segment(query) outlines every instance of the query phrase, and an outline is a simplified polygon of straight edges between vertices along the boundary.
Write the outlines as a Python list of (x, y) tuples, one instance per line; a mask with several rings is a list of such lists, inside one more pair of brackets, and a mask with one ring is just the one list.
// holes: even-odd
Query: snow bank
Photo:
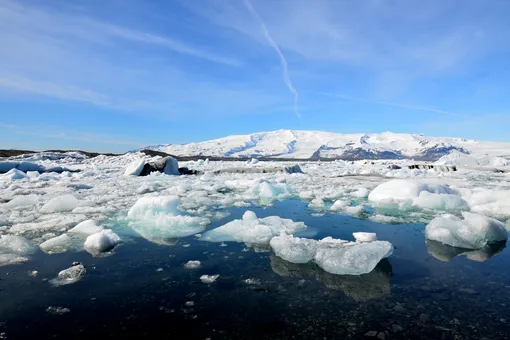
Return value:
[(74, 227), (69, 230), (68, 229), (68, 233), (74, 233), (87, 235), (91, 235), (97, 233), (98, 233), (103, 230), (103, 227), (97, 225), (95, 221), (93, 220), (86, 220), (82, 222), (81, 222)]
[(79, 203), (78, 199), (72, 195), (68, 194), (53, 198), (41, 207), (40, 212), (46, 214), (60, 212), (66, 212), (71, 211), (77, 207), (78, 207)]
[(93, 254), (97, 254), (99, 253), (106, 252), (112, 249), (118, 244), (120, 243), (120, 237), (111, 230), (106, 229), (88, 236), (84, 243), (84, 248), (89, 252)]
[(50, 254), (54, 254), (66, 252), (72, 245), (72, 241), (70, 237), (66, 234), (62, 234), (62, 235), (55, 237), (52, 238), (40, 244), (40, 249), (46, 253)]
[(178, 238), (187, 236), (202, 232), (210, 222), (208, 218), (188, 216), (183, 214), (177, 207), (180, 202), (179, 196), (156, 196), (154, 197), (142, 197), (132, 206), (128, 213), (129, 225), (143, 237), (156, 243), (164, 243), (169, 239)]
[(481, 248), (488, 244), (500, 241), (506, 241), (508, 237), (507, 232), (503, 223), (491, 218), (478, 214), (467, 212), (462, 212), (463, 220), (453, 215), (447, 214), (432, 220), (426, 227), (426, 238), (432, 240), (456, 247), (470, 249), (476, 249)]
[(243, 215), (243, 219), (234, 220), (223, 225), (217, 228), (204, 233), (200, 239), (205, 241), (216, 242), (233, 241), (251, 244), (267, 245), (273, 237), (280, 235), (281, 233), (292, 234), (307, 228), (303, 222), (295, 222), (289, 219), (284, 219), (277, 216), (273, 216), (257, 219), (255, 213), (248, 211)]

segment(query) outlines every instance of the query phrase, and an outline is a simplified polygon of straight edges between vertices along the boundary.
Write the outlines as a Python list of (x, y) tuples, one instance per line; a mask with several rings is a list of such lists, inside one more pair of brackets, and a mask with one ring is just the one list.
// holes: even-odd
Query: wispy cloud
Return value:
[(49, 138), (59, 140), (65, 140), (85, 142), (89, 144), (110, 145), (119, 146), (142, 147), (150, 143), (132, 140), (128, 140), (118, 136), (112, 140), (112, 134), (94, 133), (86, 131), (72, 130), (48, 126), (23, 126), (0, 123), (0, 129), (7, 129), (11, 133), (21, 135), (34, 136), (44, 138)]
[(332, 97), (335, 97), (350, 101), (354, 101), (389, 106), (403, 108), (411, 110), (423, 111), (436, 113), (446, 115), (459, 115), (458, 113), (452, 112), (430, 107), (426, 107), (393, 102), (375, 100), (363, 98), (354, 97), (341, 94), (330, 93), (326, 92), (315, 92), (315, 93)]
[(288, 64), (286, 59), (279, 47), (274, 40), (269, 32), (265, 23), (263, 19), (257, 11), (253, 7), (249, 0), (244, 0), (245, 5), (252, 15), (260, 24), (262, 31), (267, 42), (275, 51), (279, 56), (282, 68), (282, 74), (284, 82), (287, 86), (294, 98), (293, 108), (296, 115), (301, 119), (301, 114), (299, 113), (298, 106), (299, 95), (290, 78), (288, 68)]

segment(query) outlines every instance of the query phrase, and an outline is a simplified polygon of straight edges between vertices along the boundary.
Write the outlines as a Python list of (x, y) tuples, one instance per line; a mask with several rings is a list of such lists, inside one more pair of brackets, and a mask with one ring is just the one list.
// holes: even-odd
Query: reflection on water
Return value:
[(506, 242), (500, 242), (487, 245), (483, 248), (474, 250), (454, 247), (435, 241), (426, 239), (426, 244), (428, 249), (428, 253), (437, 259), (444, 262), (448, 262), (453, 258), (460, 255), (465, 256), (470, 260), (478, 262), (483, 262), (496, 255), (502, 251), (506, 246)]
[(356, 301), (365, 301), (385, 297), (390, 295), (390, 287), (392, 272), (392, 267), (389, 259), (382, 259), (371, 273), (360, 275), (337, 275), (329, 273), (312, 263), (300, 264), (295, 264), (284, 260), (273, 254), (270, 257), (272, 271), (281, 276), (306, 278), (313, 276), (327, 287), (336, 290), (341, 291), (347, 296)]

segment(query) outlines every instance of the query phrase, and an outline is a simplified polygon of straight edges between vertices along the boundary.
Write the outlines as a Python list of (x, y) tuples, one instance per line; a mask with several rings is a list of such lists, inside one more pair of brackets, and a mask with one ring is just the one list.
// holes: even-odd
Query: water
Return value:
[[(174, 245), (155, 245), (117, 226), (125, 241), (110, 257), (95, 258), (85, 252), (49, 255), (39, 252), (26, 264), (0, 268), (0, 330), (7, 339), (91, 339), (125, 338), (220, 339), (344, 339), (370, 337), (392, 339), (503, 339), (510, 338), (510, 291), (509, 252), (501, 245), (480, 252), (457, 256), (459, 250), (424, 241), (424, 225), (384, 225), (343, 215), (316, 215), (307, 210), (304, 202), (286, 201), (272, 207), (252, 209), (260, 218), (273, 215), (303, 221), (317, 233), (314, 238), (330, 237), (352, 239), (352, 231), (376, 232), (379, 239), (391, 241), (395, 247), (393, 256), (381, 262), (372, 273), (359, 276), (341, 276), (329, 274), (312, 264), (297, 265), (286, 262), (268, 252), (249, 250), (244, 244), (232, 243), (222, 244), (197, 241), (194, 236), (176, 240)], [(88, 273), (79, 283), (54, 288), (48, 281), (62, 269), (69, 267), (73, 261), (83, 262)], [(246, 209), (233, 209), (229, 217), (213, 223), (211, 229), (241, 216)], [(201, 268), (187, 270), (182, 266), (189, 260), (201, 260)], [(221, 274), (212, 284), (202, 283), (199, 278), (204, 275)], [(47, 311), (49, 306), (69, 308), (68, 313), (58, 314), (59, 310)], [(27, 274), (38, 269), (38, 273), (34, 278)]]

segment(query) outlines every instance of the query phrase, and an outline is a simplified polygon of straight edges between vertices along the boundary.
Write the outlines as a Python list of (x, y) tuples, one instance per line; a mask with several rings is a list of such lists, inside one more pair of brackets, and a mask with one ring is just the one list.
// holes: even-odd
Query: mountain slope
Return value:
[(426, 137), (422, 135), (408, 134), (397, 134), (389, 132), (374, 134), (341, 134), (318, 131), (292, 130), (277, 130), (279, 131), (264, 132), (247, 135), (236, 135), (208, 141), (178, 145), (155, 145), (146, 148), (160, 151), (179, 156), (207, 156), (247, 158), (252, 157), (262, 157), (316, 159), (322, 158), (361, 159), (402, 159), (411, 158), (419, 160), (436, 160), (445, 155), (455, 152), (467, 154), (497, 156), (505, 156), (510, 155), (510, 143), (487, 142), (460, 138)]

